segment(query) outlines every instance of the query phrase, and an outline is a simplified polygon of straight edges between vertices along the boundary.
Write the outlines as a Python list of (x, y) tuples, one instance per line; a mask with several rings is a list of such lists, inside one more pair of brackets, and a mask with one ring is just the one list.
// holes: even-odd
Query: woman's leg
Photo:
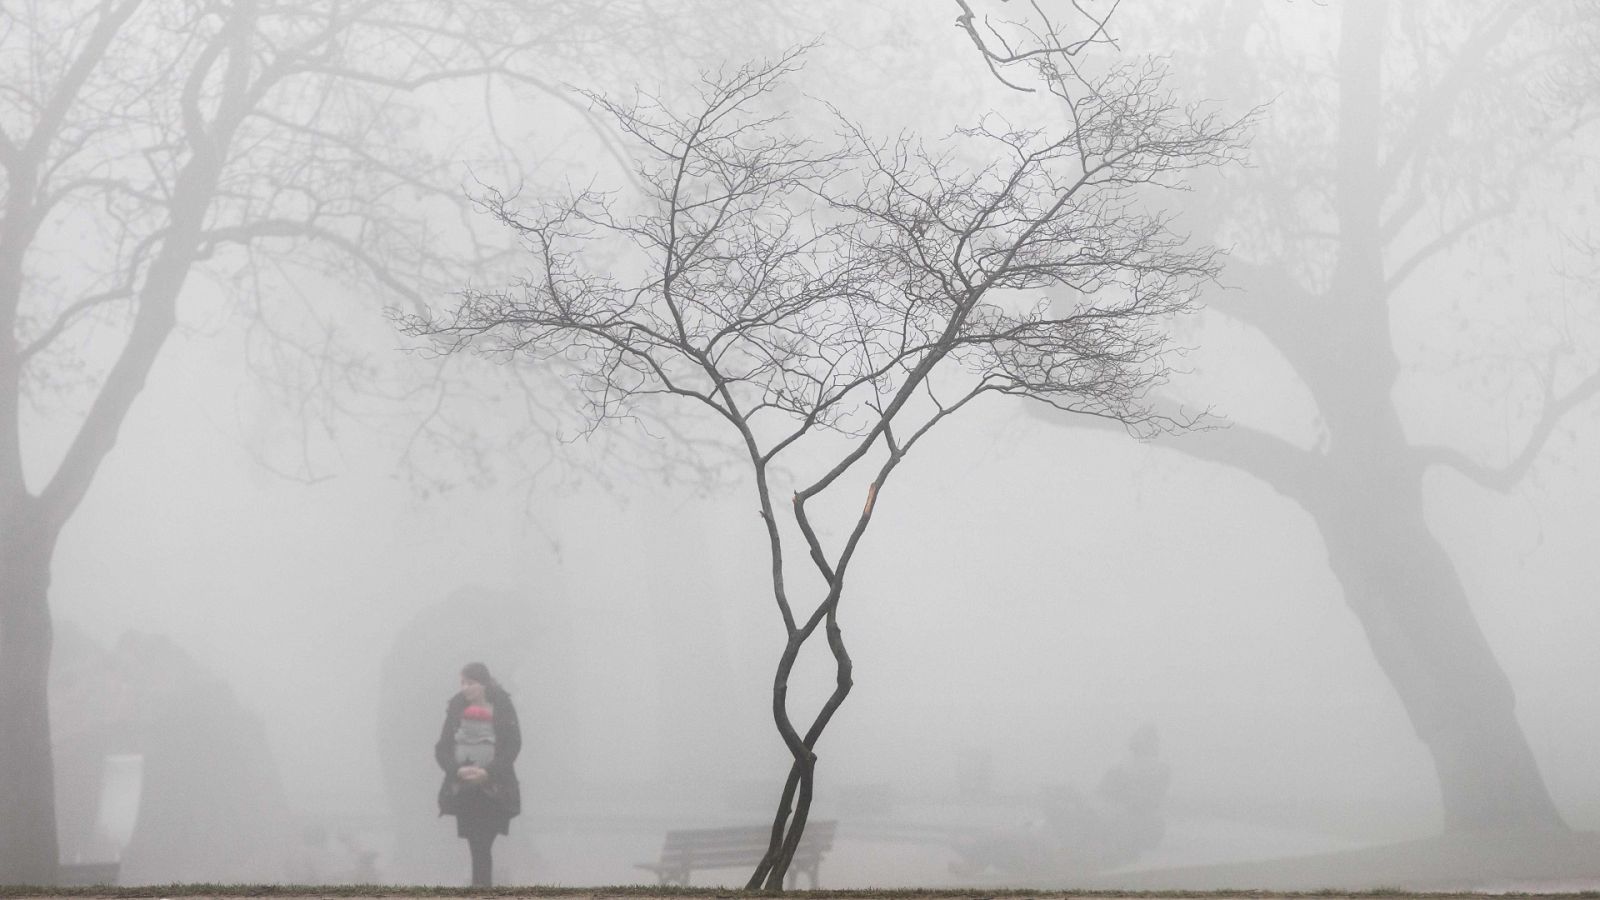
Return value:
[(475, 887), (492, 887), (492, 864), (491, 847), (497, 833), (494, 829), (486, 827), (473, 830), (467, 837), (471, 859), (472, 868), (471, 885)]

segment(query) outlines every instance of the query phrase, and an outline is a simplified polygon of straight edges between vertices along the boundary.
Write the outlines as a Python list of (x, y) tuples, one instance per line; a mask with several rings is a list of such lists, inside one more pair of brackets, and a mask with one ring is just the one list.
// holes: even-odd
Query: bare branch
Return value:
[(1455, 448), (1432, 445), (1418, 447), (1415, 452), (1422, 464), (1444, 466), (1454, 469), (1485, 488), (1503, 492), (1518, 484), (1542, 452), (1552, 434), (1565, 417), (1600, 393), (1600, 370), (1586, 377), (1569, 391), (1557, 397), (1547, 383), (1543, 413), (1533, 427), (1521, 451), (1504, 466), (1493, 467), (1477, 462)]
[(25, 362), (48, 346), (78, 319), (93, 310), (109, 303), (131, 297), (134, 292), (131, 284), (126, 284), (118, 287), (86, 296), (66, 307), (46, 330), (24, 347), (17, 354), (19, 361)]
[(1497, 202), (1464, 216), (1457, 222), (1432, 237), (1423, 245), (1393, 267), (1385, 279), (1385, 290), (1392, 292), (1405, 282), (1420, 266), (1438, 255), (1451, 249), (1464, 236), (1480, 226), (1513, 213), (1517, 207), (1517, 200), (1514, 194), (1503, 197)]
[[(1103, 14), (1092, 13), (1078, 0), (1071, 2), (1071, 17), (1075, 23), (1070, 30), (1066, 23), (1056, 21), (1034, 0), (1029, 3), (1035, 16), (1032, 23), (1014, 22), (994, 23), (985, 15), (983, 31), (978, 28), (976, 14), (967, 0), (955, 0), (961, 12), (954, 23), (967, 34), (993, 76), (1009, 89), (1030, 93), (1036, 89), (1021, 85), (1007, 78), (1002, 70), (1020, 63), (1028, 65), (1048, 82), (1058, 81), (1062, 65), (1070, 68), (1072, 58), (1098, 44), (1116, 45), (1108, 30), (1108, 25), (1120, 2), (1113, 2)], [(1001, 23), (1013, 33), (1013, 37), (1001, 29)]]
[(1455, 58), (1450, 68), (1415, 106), (1415, 111), (1386, 159), (1382, 161), (1380, 175), (1383, 188), (1392, 188), (1404, 170), (1426, 151), (1432, 136), (1437, 134), (1455, 110), (1457, 100), (1472, 87), (1473, 79), (1485, 70), (1484, 62), (1516, 22), (1534, 9), (1534, 4), (1505, 0), (1498, 13), (1483, 20)]

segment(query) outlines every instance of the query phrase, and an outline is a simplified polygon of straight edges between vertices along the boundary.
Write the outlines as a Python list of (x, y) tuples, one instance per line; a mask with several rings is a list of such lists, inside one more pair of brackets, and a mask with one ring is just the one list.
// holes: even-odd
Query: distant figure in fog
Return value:
[(1128, 742), (1126, 755), (1105, 773), (1096, 791), (1100, 807), (1100, 826), (1107, 864), (1118, 865), (1132, 861), (1142, 853), (1159, 845), (1165, 829), (1164, 806), (1170, 783), (1170, 770), (1159, 754), (1159, 738), (1154, 725), (1146, 724), (1135, 731)]
[(1092, 795), (1086, 796), (1070, 787), (1048, 791), (1041, 799), (1039, 811), (1042, 815), (1018, 826), (993, 830), (956, 841), (953, 848), (959, 858), (949, 864), (952, 874), (971, 878), (992, 869), (1034, 880), (1056, 880), (1127, 865), (1160, 844), (1165, 828), (1165, 805), (1170, 783), (1170, 769), (1160, 756), (1160, 743), (1155, 726), (1143, 725), (1128, 740), (1126, 754), (1106, 771)]
[(520, 788), (513, 767), (522, 743), (516, 711), (507, 692), (495, 681), (484, 664), (474, 662), (461, 669), (460, 690), (450, 699), (434, 756), (445, 775), (438, 796), (440, 815), (455, 815), (458, 835), (468, 841), (472, 867), (471, 886), (492, 886), (492, 843), (497, 835), (509, 833), (509, 820), (521, 812)]

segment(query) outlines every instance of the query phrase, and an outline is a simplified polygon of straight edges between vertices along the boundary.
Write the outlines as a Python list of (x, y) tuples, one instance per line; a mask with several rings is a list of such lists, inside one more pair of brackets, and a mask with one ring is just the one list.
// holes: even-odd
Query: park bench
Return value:
[[(720, 828), (671, 830), (666, 833), (659, 861), (652, 863), (637, 863), (637, 867), (655, 872), (661, 885), (675, 884), (687, 887), (693, 871), (738, 868), (753, 871), (768, 849), (771, 833), (770, 824)], [(786, 886), (793, 889), (798, 873), (805, 871), (812, 889), (817, 887), (818, 871), (822, 858), (832, 847), (837, 822), (830, 820), (808, 822), (786, 876)]]

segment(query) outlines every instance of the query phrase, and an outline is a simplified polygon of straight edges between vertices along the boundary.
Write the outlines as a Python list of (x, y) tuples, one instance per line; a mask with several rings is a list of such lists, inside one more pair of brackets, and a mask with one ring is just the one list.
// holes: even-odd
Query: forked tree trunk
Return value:
[(807, 760), (794, 762), (785, 783), (773, 824), (768, 850), (745, 885), (746, 890), (778, 890), (782, 889), (809, 815), (815, 766), (814, 753)]
[[(792, 762), (775, 815), (767, 851), (746, 883), (745, 889), (781, 890), (805, 830), (811, 806), (817, 758), (814, 749), (818, 739), (853, 686), (853, 664), (844, 646), (841, 631), (831, 617), (826, 626), (827, 641), (836, 663), (835, 689), (800, 742), (800, 748), (791, 746)], [(774, 713), (780, 732), (791, 727), (787, 711), (787, 683), (806, 636), (790, 642), (780, 660), (774, 685)]]
[(56, 534), (38, 522), (33, 501), (23, 500), (0, 512), (0, 884), (52, 885), (56, 881), (58, 860), (50, 722), (48, 708), (48, 680), (52, 643), (52, 623), (47, 601), (50, 565)]
[[(746, 889), (782, 889), (786, 875), (803, 832), (809, 812), (816, 755), (811, 751), (821, 727), (814, 725), (808, 739), (799, 739), (800, 747), (790, 746), (792, 761), (774, 818), (768, 849), (747, 882)], [(807, 636), (793, 635), (780, 658), (773, 689), (773, 713), (780, 735), (794, 730), (787, 710), (787, 685), (795, 662)]]

